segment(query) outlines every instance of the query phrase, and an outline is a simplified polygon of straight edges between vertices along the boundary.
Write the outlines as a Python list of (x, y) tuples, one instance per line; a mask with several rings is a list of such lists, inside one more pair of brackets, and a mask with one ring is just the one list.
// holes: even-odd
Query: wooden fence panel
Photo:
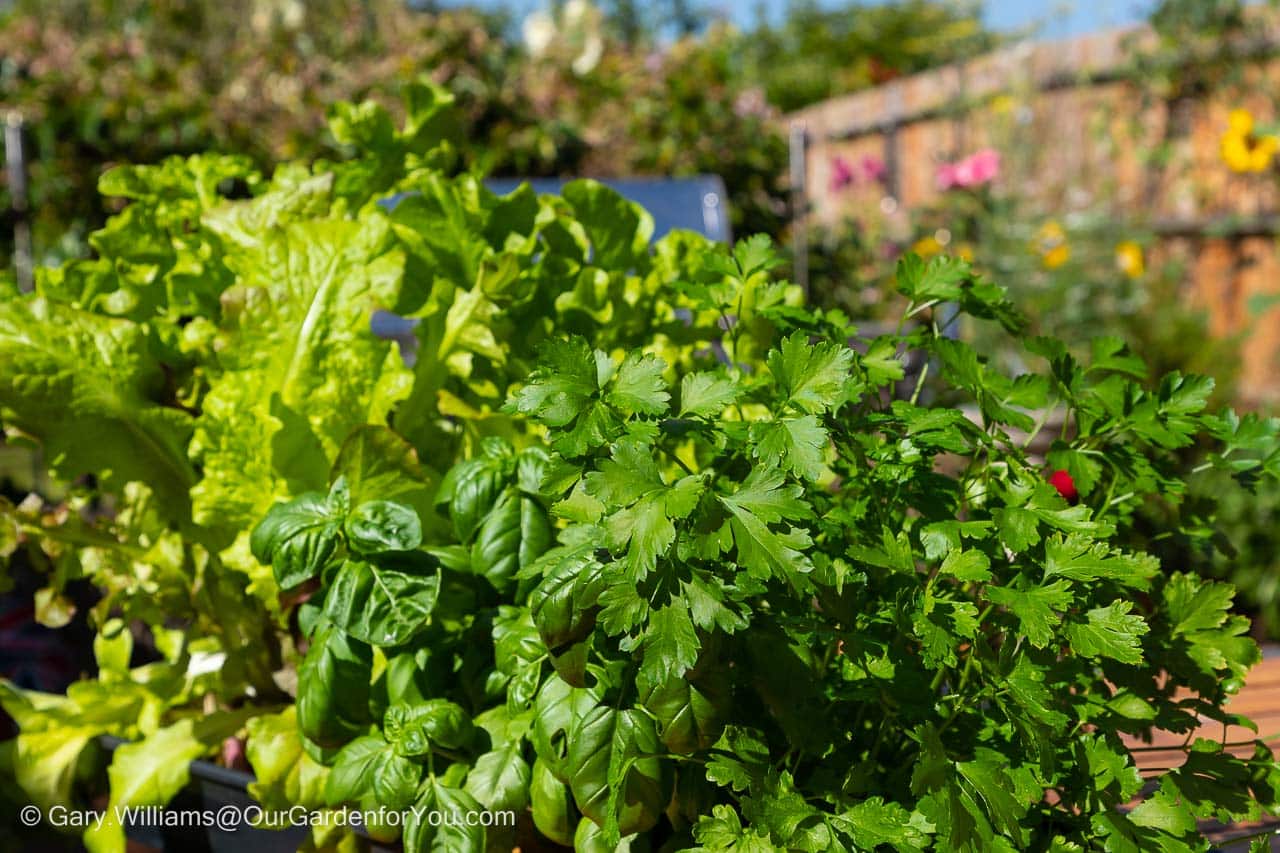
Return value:
[[(1152, 44), (1153, 34), (1143, 28), (1127, 28), (1059, 42), (1014, 46), (965, 63), (893, 81), (880, 87), (813, 105), (786, 117), (804, 126), (808, 142), (806, 177), (810, 223), (837, 227), (843, 220), (899, 219), (938, 200), (937, 165), (988, 146), (1001, 151), (1003, 162), (997, 192), (1018, 191), (1038, 214), (1059, 217), (1086, 211), (1151, 229), (1189, 258), (1185, 298), (1206, 312), (1213, 335), (1242, 335), (1241, 393), (1246, 404), (1280, 403), (1280, 307), (1257, 311), (1258, 297), (1280, 292), (1280, 270), (1275, 237), (1280, 219), (1280, 190), (1275, 175), (1235, 175), (1220, 160), (1220, 141), (1231, 109), (1242, 105), (1269, 122), (1273, 91), (1280, 89), (1280, 60), (1250, 59), (1237, 94), (1210, 93), (1209, 97), (1170, 103), (1149, 93), (1129, 72), (1134, 52)], [(872, 157), (888, 166), (889, 175), (882, 184), (864, 183), (838, 190), (831, 185), (836, 157), (854, 165)], [(1280, 33), (1269, 19), (1259, 25), (1260, 44), (1280, 46)], [(1161, 143), (1166, 153), (1161, 161), (1149, 156)]]

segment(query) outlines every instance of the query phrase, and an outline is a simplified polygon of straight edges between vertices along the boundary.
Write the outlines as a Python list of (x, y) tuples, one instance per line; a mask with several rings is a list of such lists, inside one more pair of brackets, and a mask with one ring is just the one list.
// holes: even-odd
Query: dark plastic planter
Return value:
[[(234, 829), (215, 826), (178, 826), (172, 827), (126, 826), (126, 835), (131, 840), (162, 853), (279, 853), (298, 849), (309, 836), (308, 827), (300, 826), (277, 830), (260, 829), (242, 821)], [(169, 811), (215, 814), (223, 807), (234, 806), (242, 816), (248, 807), (256, 805), (256, 801), (247, 793), (247, 786), (255, 780), (252, 774), (227, 768), (202, 760), (190, 762), (190, 783), (166, 806)], [(102, 735), (98, 741), (109, 752), (126, 742), (120, 738)], [(392, 853), (400, 849), (399, 845), (388, 846), (370, 841), (370, 849), (379, 853)]]

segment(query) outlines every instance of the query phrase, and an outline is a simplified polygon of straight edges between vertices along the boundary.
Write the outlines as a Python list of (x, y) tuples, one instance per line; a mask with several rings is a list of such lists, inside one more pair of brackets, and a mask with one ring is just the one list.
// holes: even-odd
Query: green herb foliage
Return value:
[[(504, 849), (542, 839), (583, 849), (812, 850), (1207, 850), (1196, 821), (1254, 819), (1277, 809), (1280, 769), (1261, 740), (1245, 758), (1202, 736), (1171, 769), (1143, 777), (1123, 736), (1244, 722), (1221, 709), (1259, 655), (1227, 587), (1122, 546), (1147, 498), (1180, 495), (1185, 453), (1246, 488), (1280, 473), (1280, 422), (1206, 410), (1211, 382), (1177, 374), (1153, 382), (1119, 341), (1100, 340), (1083, 363), (1052, 339), (1020, 340), (1044, 372), (1009, 378), (927, 320), (946, 301), (1021, 338), (1021, 320), (1002, 289), (957, 260), (905, 258), (896, 272), (911, 330), (867, 339), (839, 313), (805, 309), (764, 237), (726, 249), (678, 232), (650, 247), (651, 218), (598, 183), (574, 182), (561, 197), (496, 196), (455, 167), (446, 94), (417, 88), (403, 129), (372, 104), (334, 109), (334, 133), (358, 155), (257, 176), (235, 160), (206, 156), (107, 174), (103, 188), (134, 200), (98, 240), (100, 258), (42, 272), (34, 295), (6, 290), (0, 320), (0, 405), (7, 438), (37, 442), (54, 475), (72, 485), (61, 513), (3, 504), (0, 547), (50, 571), (42, 619), (66, 616), (65, 584), (86, 577), (105, 594), (93, 611), (99, 672), (58, 698), (2, 687), (20, 732), (2, 754), (27, 796), (41, 805), (72, 804), (93, 790), (97, 734), (126, 736), (107, 774), (113, 804), (163, 804), (188, 780), (181, 768), (239, 732), (257, 777), (250, 792), (265, 805), (516, 812), (514, 828), (416, 820), (366, 829), (411, 851)], [(1079, 503), (1066, 502), (1023, 448), (1047, 423), (1067, 422), (1049, 457), (1078, 483)], [(414, 366), (367, 328), (378, 307), (418, 319)], [(85, 835), (93, 851), (123, 850), (123, 830), (111, 822)], [(251, 200), (224, 200), (217, 190), (231, 176), (254, 188)], [(343, 828), (313, 829), (315, 849), (350, 843)], [(909, 350), (930, 365), (900, 394)], [(131, 666), (136, 635), (155, 648), (155, 662)]]

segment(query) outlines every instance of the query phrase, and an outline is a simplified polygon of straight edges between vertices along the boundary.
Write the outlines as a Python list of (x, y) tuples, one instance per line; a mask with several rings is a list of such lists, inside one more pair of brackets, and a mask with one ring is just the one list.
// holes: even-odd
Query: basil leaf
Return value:
[(604, 567), (595, 557), (593, 543), (589, 542), (569, 547), (560, 547), (548, 552), (539, 562), (544, 572), (543, 580), (530, 592), (528, 603), (544, 642), (549, 649), (558, 649), (576, 642), (589, 635), (595, 627), (599, 596), (605, 585), (603, 574)]
[(688, 755), (711, 746), (718, 740), (724, 727), (730, 690), (727, 678), (722, 670), (716, 669), (694, 678), (690, 675), (661, 678), (647, 677), (642, 673), (637, 680), (640, 703), (654, 716), (662, 742), (672, 753)]
[[(616, 818), (618, 830), (624, 836), (650, 829), (657, 823), (669, 799), (671, 791), (669, 772), (660, 759), (651, 757), (661, 751), (653, 721), (639, 710), (619, 711), (609, 707), (596, 707), (575, 721), (567, 733), (568, 751), (565, 761), (569, 785), (579, 809), (587, 817), (602, 826)], [(616, 805), (616, 814), (610, 815), (611, 805)]]
[(385, 734), (398, 754), (410, 757), (424, 757), (434, 748), (453, 750), (464, 748), (474, 739), (475, 729), (469, 714), (457, 704), (441, 699), (433, 699), (419, 705), (396, 705), (388, 709), (383, 721)]
[(369, 720), (369, 701), (372, 664), (372, 651), (367, 644), (349, 636), (335, 626), (326, 624), (317, 630), (298, 673), (297, 719), (299, 728), (304, 736), (319, 746), (332, 747), (343, 744), (367, 728)]
[(566, 766), (568, 732), (574, 728), (578, 720), (597, 706), (603, 693), (602, 687), (575, 688), (558, 678), (549, 678), (538, 692), (534, 705), (535, 716), (530, 736), (539, 758), (560, 781), (568, 783), (569, 772)]
[(471, 570), (486, 577), (493, 586), (501, 592), (507, 589), (517, 571), (530, 564), (544, 552), (551, 543), (552, 531), (545, 512), (537, 502), (510, 490), (503, 494), (481, 524), (471, 551)]
[(556, 777), (540, 757), (534, 762), (531, 773), (529, 794), (533, 821), (538, 831), (551, 840), (561, 845), (572, 846), (575, 826), (578, 817), (568, 786)]
[(440, 851), (444, 853), (482, 853), (485, 849), (486, 832), (483, 826), (473, 819), (468, 822), (467, 815), (478, 815), (484, 808), (469, 793), (435, 778), (428, 778), (414, 808), (406, 813), (403, 845), (405, 853), (424, 853), (428, 851)]
[(522, 754), (523, 738), (516, 738), (498, 748), (480, 756), (468, 774), (464, 789), (487, 809), (494, 811), (504, 810), (521, 811), (529, 804), (529, 787), (531, 771)]
[(380, 735), (367, 735), (351, 742), (338, 754), (326, 784), (325, 799), (330, 806), (367, 801), (371, 795), (374, 801), (391, 809), (405, 809), (413, 802), (422, 773), (422, 767), (406, 757), (398, 755)]
[(250, 535), (250, 549), (259, 562), (271, 565), (277, 582), (282, 589), (292, 588), (316, 576), (333, 561), (341, 545), (341, 508), (320, 492), (308, 492), (289, 502), (274, 504)]
[(366, 502), (356, 507), (346, 520), (345, 530), (351, 549), (360, 554), (369, 555), (392, 551), (407, 551), (417, 548), (422, 542), (421, 522), (415, 510), (407, 505), (383, 500)]
[(393, 646), (405, 643), (426, 625), (435, 603), (439, 586), (438, 574), (432, 572), (434, 565), (430, 557), (420, 552), (402, 552), (360, 561), (349, 560), (340, 567), (325, 596), (325, 616), (352, 636), (377, 646)]
[(448, 504), (450, 517), (454, 525), (459, 541), (468, 544), (502, 492), (514, 463), (510, 446), (498, 439), (491, 439), (485, 445), (483, 454), (477, 458), (461, 462), (451, 468), (442, 482), (436, 498), (436, 504)]

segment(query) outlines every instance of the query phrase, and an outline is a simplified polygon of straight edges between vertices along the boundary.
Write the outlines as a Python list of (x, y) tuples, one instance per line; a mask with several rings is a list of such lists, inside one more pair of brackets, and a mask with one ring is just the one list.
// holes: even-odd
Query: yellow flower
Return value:
[(1070, 249), (1065, 243), (1055, 247), (1042, 255), (1042, 262), (1045, 268), (1052, 270), (1062, 266), (1070, 259)]
[(932, 235), (928, 235), (914, 242), (910, 248), (913, 253), (925, 258), (940, 254), (943, 250), (943, 245)]
[(1070, 259), (1070, 249), (1066, 239), (1066, 234), (1061, 225), (1055, 220), (1049, 220), (1039, 229), (1033, 242), (1033, 248), (1040, 254), (1042, 263), (1045, 268), (1052, 270), (1064, 265)]
[(1141, 278), (1145, 271), (1144, 253), (1141, 246), (1133, 241), (1124, 241), (1117, 245), (1115, 251), (1115, 260), (1117, 268), (1125, 275), (1131, 279)]
[(1233, 171), (1239, 173), (1262, 172), (1268, 169), (1280, 148), (1280, 139), (1270, 134), (1255, 135), (1255, 124), (1253, 116), (1245, 109), (1234, 109), (1229, 115), (1227, 131), (1222, 135), (1220, 143), (1220, 153), (1223, 161)]
[(1051, 246), (1064, 241), (1066, 236), (1062, 226), (1055, 220), (1049, 220), (1043, 224), (1037, 233), (1036, 238), (1043, 246)]
[(956, 256), (970, 263), (974, 261), (974, 254), (973, 247), (968, 243), (961, 243), (956, 248), (955, 252)]
[(1006, 115), (1012, 113), (1017, 106), (1017, 101), (1011, 96), (1007, 94), (1001, 94), (991, 100), (990, 105), (993, 112), (998, 115)]

